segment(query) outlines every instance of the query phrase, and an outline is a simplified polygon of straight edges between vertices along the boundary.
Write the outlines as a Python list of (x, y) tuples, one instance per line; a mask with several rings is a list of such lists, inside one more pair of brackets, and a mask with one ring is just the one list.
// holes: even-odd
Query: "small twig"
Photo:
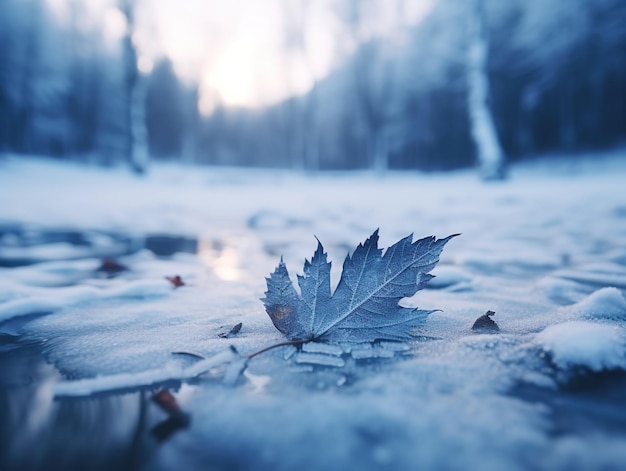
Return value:
[[(298, 346), (310, 341), (312, 339), (305, 339), (303, 340), (295, 340), (287, 341), (271, 345), (248, 355), (240, 355), (235, 347), (231, 345), (230, 350), (239, 357), (231, 362), (229, 367), (227, 369), (224, 380), (225, 384), (234, 385), (239, 376), (247, 367), (248, 361), (255, 357), (272, 349), (291, 345)], [(189, 352), (178, 351), (171, 354), (185, 355), (204, 360), (203, 356)], [(196, 377), (207, 372), (205, 370), (196, 374)]]
[(271, 345), (251, 354), (250, 354), (245, 357), (249, 360), (253, 358), (258, 355), (275, 348), (284, 346), (295, 345), (293, 346), (301, 345), (311, 340), (309, 339), (302, 340), (295, 340), (283, 342), (276, 344)]
[[(272, 349), (277, 348), (282, 346), (295, 345), (293, 346), (301, 345), (311, 340), (309, 339), (302, 340), (297, 340), (287, 341), (271, 345), (260, 350), (243, 357), (249, 360), (259, 355)], [(176, 355), (183, 355), (192, 357), (203, 360), (207, 358), (199, 354), (185, 351), (176, 351), (170, 353)], [(238, 353), (234, 346), (231, 346), (231, 349), (236, 353)]]
[(192, 357), (203, 360), (204, 359), (206, 359), (207, 358), (202, 355), (195, 353), (183, 351), (174, 351), (176, 352), (171, 352), (171, 354), (176, 355), (184, 355)]

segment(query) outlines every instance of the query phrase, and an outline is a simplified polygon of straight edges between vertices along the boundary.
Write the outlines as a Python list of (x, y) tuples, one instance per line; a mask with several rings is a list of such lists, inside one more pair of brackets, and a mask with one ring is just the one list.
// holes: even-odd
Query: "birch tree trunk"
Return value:
[(124, 67), (124, 76), (127, 136), (126, 153), (127, 160), (133, 171), (138, 174), (143, 174), (147, 170), (148, 160), (147, 130), (145, 116), (146, 83), (137, 68), (137, 52), (132, 40), (134, 29), (134, 0), (120, 0), (120, 9), (126, 18), (127, 24), (126, 31), (123, 41)]
[(486, 32), (486, 24), (484, 5), (484, 0), (473, 0), (469, 31), (469, 42), (467, 56), (468, 105), (471, 128), (471, 133), (475, 144), (477, 157), (482, 178), (486, 180), (499, 180), (505, 178), (504, 165), (504, 155), (497, 134), (492, 114), (488, 104), (489, 94), (489, 81), (487, 71), (487, 60), (488, 42)]

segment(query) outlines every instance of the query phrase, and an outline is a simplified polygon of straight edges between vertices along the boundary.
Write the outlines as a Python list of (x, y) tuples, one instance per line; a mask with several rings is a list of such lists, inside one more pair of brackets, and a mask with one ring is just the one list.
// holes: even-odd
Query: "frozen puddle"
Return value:
[[(0, 424), (0, 435), (3, 439), (0, 467), (4, 470), (21, 469), (48, 469), (53, 462), (56, 469), (137, 469), (150, 451), (152, 442), (163, 440), (166, 433), (175, 434), (174, 424), (167, 424), (168, 417), (152, 403), (150, 392), (138, 392), (131, 394), (93, 397), (88, 400), (53, 400), (53, 387), (61, 378), (58, 372), (44, 361), (39, 346), (0, 336), (0, 406), (6, 412)], [(184, 386), (177, 394), (184, 393)]]

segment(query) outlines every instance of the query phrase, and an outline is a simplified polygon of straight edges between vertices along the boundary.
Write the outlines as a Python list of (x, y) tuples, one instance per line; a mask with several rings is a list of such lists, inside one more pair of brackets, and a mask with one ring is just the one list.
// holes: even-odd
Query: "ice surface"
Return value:
[(342, 359), (333, 355), (328, 355), (312, 353), (307, 353), (303, 352), (301, 353), (297, 353), (295, 357), (295, 362), (301, 364), (308, 364), (341, 367), (345, 366), (345, 361)]
[[(625, 161), (622, 155), (608, 166), (588, 165), (585, 172), (572, 174), (549, 166), (513, 166), (509, 182), (484, 185), (470, 172), (426, 176), (416, 173), (303, 175), (289, 172), (224, 169), (188, 169), (156, 165), (146, 178), (136, 179), (118, 169), (102, 170), (46, 161), (5, 159), (0, 177), (0, 224), (37, 228), (68, 227), (91, 234), (115, 232), (173, 233), (198, 239), (198, 255), (180, 254), (164, 259), (142, 252), (117, 259), (130, 269), (111, 278), (95, 273), (101, 260), (83, 257), (77, 247), (20, 247), (20, 257), (50, 261), (17, 268), (0, 268), (0, 329), (42, 344), (46, 358), (61, 373), (63, 381), (54, 386), (57, 395), (83, 395), (151, 386), (204, 373), (179, 401), (193, 416), (193, 427), (176, 436), (176, 445), (158, 449), (150, 469), (197, 468), (210, 462), (219, 468), (266, 469), (563, 469), (619, 469), (626, 460), (625, 427), (588, 432), (567, 429), (555, 432), (555, 404), (526, 398), (518, 390), (533, 387), (554, 398), (563, 393), (556, 370), (584, 369), (591, 375), (625, 370), (626, 276), (624, 199)], [(402, 302), (405, 306), (436, 310), (416, 332), (415, 342), (330, 346), (319, 344), (276, 348), (247, 361), (244, 356), (285, 340), (273, 327), (261, 304), (266, 277), (283, 255), (289, 267), (300, 267), (316, 246), (314, 235), (323, 240), (330, 259), (340, 260), (379, 226), (382, 247), (414, 232), (417, 237), (463, 233), (447, 245), (429, 288)], [(491, 309), (501, 332), (483, 335), (470, 330), (474, 320)], [(164, 278), (180, 274), (187, 285), (174, 289)], [(240, 333), (227, 339), (218, 336), (241, 321)], [(342, 263), (333, 264), (330, 284), (336, 286)], [(0, 244), (8, 255), (16, 244), (9, 235)], [(207, 360), (189, 359), (171, 352), (194, 352)]]
[(199, 361), (191, 366), (185, 367), (179, 367), (171, 365), (159, 369), (142, 371), (137, 373), (128, 373), (114, 374), (67, 382), (61, 382), (54, 385), (53, 392), (56, 397), (86, 396), (104, 392), (131, 390), (138, 387), (146, 388), (159, 386), (164, 383), (173, 381), (177, 382), (187, 379), (192, 379), (209, 371), (213, 368), (232, 361), (234, 357), (233, 351), (227, 350), (212, 357)]
[(96, 299), (113, 299), (158, 297), (167, 295), (172, 289), (164, 280), (153, 281), (145, 280), (131, 281), (122, 286), (112, 287), (108, 289), (100, 289), (90, 286), (82, 286), (55, 288), (41, 288), (37, 290), (26, 290), (24, 294), (16, 296), (16, 299), (7, 300), (0, 307), (0, 322), (15, 317), (37, 313), (49, 313), (88, 301), (92, 301)]
[(337, 356), (341, 356), (343, 354), (343, 350), (340, 346), (332, 344), (327, 344), (319, 342), (310, 342), (302, 345), (302, 351), (312, 353), (321, 353), (329, 355)]
[(352, 358), (356, 360), (364, 359), (381, 358), (391, 358), (395, 356), (395, 351), (384, 348), (378, 347), (372, 348), (358, 348), (352, 349), (351, 354)]

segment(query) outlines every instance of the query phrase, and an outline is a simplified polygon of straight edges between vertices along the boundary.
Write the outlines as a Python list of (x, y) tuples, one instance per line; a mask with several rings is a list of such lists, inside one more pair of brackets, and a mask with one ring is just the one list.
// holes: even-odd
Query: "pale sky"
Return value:
[[(307, 92), (316, 79), (322, 78), (362, 41), (375, 36), (392, 35), (401, 27), (417, 23), (429, 9), (434, 0), (356, 0), (364, 10), (359, 31), (355, 34), (351, 33), (338, 17), (338, 6), (341, 0), (137, 0), (135, 43), (139, 52), (139, 67), (145, 72), (149, 71), (153, 62), (164, 54), (173, 61), (176, 71), (185, 81), (199, 83), (200, 98), (199, 107), (202, 112), (208, 114), (218, 102), (236, 106), (257, 106), (271, 104), (287, 97)], [(115, 41), (123, 34), (125, 26), (124, 18), (116, 7), (116, 0), (88, 0), (88, 4), (110, 39)], [(295, 25), (293, 33), (301, 34), (303, 47), (287, 49), (286, 24)], [(70, 0), (46, 0), (61, 15)]]

